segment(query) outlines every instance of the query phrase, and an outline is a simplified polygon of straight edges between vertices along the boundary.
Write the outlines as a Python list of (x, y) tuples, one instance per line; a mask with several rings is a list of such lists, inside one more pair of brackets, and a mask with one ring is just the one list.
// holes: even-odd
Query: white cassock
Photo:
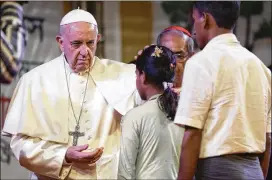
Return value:
[(104, 152), (100, 160), (95, 164), (90, 165), (82, 164), (67, 164), (64, 159), (67, 148), (73, 144), (73, 137), (69, 135), (69, 131), (75, 131), (76, 122), (69, 99), (65, 74), (65, 67), (72, 102), (76, 118), (78, 118), (81, 110), (81, 105), (84, 95), (88, 73), (82, 74), (73, 73), (64, 59), (63, 53), (61, 56), (32, 70), (24, 75), (20, 80), (16, 88), (11, 102), (2, 133), (12, 135), (11, 146), (12, 150), (22, 166), (33, 172), (32, 179), (39, 178), (49, 179), (49, 177), (59, 179), (116, 179), (117, 175), (120, 141), (120, 122), (121, 116), (136, 105), (139, 100), (135, 85), (135, 65), (122, 63), (105, 59), (96, 58), (90, 74), (81, 116), (79, 124), (80, 126), (80, 132), (85, 132), (84, 136), (79, 137), (77, 145), (89, 144), (89, 148), (104, 147)]

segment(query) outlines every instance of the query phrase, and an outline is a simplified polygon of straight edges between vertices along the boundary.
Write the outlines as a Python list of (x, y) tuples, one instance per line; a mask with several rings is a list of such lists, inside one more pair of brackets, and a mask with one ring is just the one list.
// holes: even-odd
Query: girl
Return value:
[(145, 103), (129, 111), (123, 118), (121, 124), (122, 131), (120, 157), (118, 173), (118, 179), (176, 179), (178, 171), (179, 163), (180, 149), (184, 131), (182, 127), (176, 126), (173, 122), (178, 102), (177, 94), (173, 92), (170, 85), (173, 81), (176, 63), (175, 57), (171, 51), (165, 47), (152, 45), (143, 51), (143, 53), (137, 58), (136, 65), (136, 86), (142, 99), (146, 101)]

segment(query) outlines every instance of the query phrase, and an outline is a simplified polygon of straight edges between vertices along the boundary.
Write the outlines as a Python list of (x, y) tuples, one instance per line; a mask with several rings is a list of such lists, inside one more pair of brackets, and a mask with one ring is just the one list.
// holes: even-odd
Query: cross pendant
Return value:
[(71, 136), (73, 136), (73, 146), (76, 146), (78, 141), (78, 138), (85, 135), (85, 133), (84, 132), (80, 132), (79, 130), (80, 128), (78, 124), (75, 128), (75, 131), (74, 132), (70, 131), (69, 134)]

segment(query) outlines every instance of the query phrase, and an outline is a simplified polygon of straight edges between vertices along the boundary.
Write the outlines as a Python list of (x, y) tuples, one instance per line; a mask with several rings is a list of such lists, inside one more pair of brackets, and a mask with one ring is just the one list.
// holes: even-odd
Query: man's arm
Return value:
[(12, 137), (10, 144), (12, 150), (14, 154), (19, 161), (20, 165), (33, 172), (41, 175), (58, 179), (60, 178), (63, 179), (67, 176), (70, 170), (71, 166), (69, 163), (65, 164), (65, 156), (68, 146), (47, 141), (42, 140), (38, 138), (33, 138), (26, 136), (17, 135)]
[(265, 151), (259, 158), (260, 162), (264, 177), (264, 179), (266, 179), (269, 167), (270, 160), (271, 150), (271, 133), (266, 133), (266, 146)]
[(268, 124), (267, 126), (266, 141), (266, 145), (264, 153), (262, 154), (261, 155), (259, 158), (261, 166), (264, 176), (264, 178), (266, 178), (268, 173), (269, 166), (271, 153), (271, 97), (268, 97), (268, 106), (270, 106), (268, 113), (267, 124)]
[[(179, 174), (178, 175), (179, 179), (185, 180), (189, 180), (193, 179), (197, 165), (198, 160), (200, 151), (201, 140), (202, 136), (202, 130), (186, 126), (181, 149), (180, 162)], [(189, 162), (191, 163), (186, 163)]]
[(183, 83), (178, 106), (175, 118), (174, 123), (186, 127), (181, 149), (180, 163), (178, 179), (192, 180), (195, 173), (200, 152), (200, 146), (202, 135), (202, 130), (205, 124), (208, 114), (210, 107), (212, 97), (213, 85), (212, 78), (208, 71), (197, 62), (193, 59), (198, 55), (192, 57), (192, 59), (188, 61), (185, 67)]
[(132, 121), (134, 120), (132, 119), (136, 117), (132, 117), (125, 116), (122, 120), (122, 129), (121, 142), (120, 153), (118, 171), (118, 179), (135, 179), (136, 173), (136, 162), (138, 151), (139, 141), (137, 133), (136, 124)]

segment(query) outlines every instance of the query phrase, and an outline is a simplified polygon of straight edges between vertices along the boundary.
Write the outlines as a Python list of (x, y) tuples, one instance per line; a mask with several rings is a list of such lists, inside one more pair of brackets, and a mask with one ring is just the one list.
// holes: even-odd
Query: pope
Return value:
[(21, 165), (32, 172), (31, 179), (116, 179), (119, 155), (120, 137), (120, 117), (136, 105), (139, 97), (134, 82), (136, 78), (134, 65), (105, 59), (100, 59), (95, 56), (96, 48), (100, 38), (96, 21), (92, 15), (84, 10), (77, 9), (71, 11), (63, 17), (60, 23), (60, 29), (56, 39), (62, 52), (60, 56), (42, 65), (35, 68), (22, 76), (14, 92), (6, 118), (2, 134), (12, 137), (10, 144), (12, 150)]

